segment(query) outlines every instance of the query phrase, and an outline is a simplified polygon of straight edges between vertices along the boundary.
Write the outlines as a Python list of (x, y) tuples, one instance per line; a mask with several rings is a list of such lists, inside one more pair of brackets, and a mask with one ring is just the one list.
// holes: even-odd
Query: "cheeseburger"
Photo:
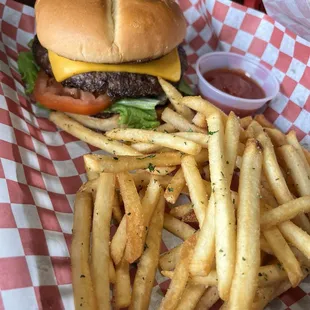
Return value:
[[(36, 28), (37, 34), (31, 42), (32, 53), (21, 53), (18, 62), (28, 92), (32, 92), (36, 102), (49, 109), (78, 114), (93, 115), (103, 118), (108, 118), (116, 114), (121, 114), (120, 121), (130, 127), (150, 128), (157, 125), (155, 106), (163, 102), (164, 93), (156, 77), (161, 77), (177, 86), (180, 84), (183, 72), (187, 69), (186, 55), (180, 44), (185, 37), (186, 23), (179, 6), (172, 0), (121, 0), (117, 1), (99, 0), (37, 0), (35, 7)], [(29, 75), (29, 69), (37, 73)]]

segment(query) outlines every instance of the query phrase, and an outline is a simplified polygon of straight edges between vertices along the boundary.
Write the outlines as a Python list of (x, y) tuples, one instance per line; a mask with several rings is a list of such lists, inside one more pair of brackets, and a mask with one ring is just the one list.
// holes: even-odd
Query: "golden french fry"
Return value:
[(120, 201), (118, 193), (115, 193), (114, 198), (112, 209), (112, 214), (114, 219), (119, 223), (120, 223), (124, 215), (122, 209), (121, 211)]
[(273, 255), (274, 255), (273, 251), (272, 250), (269, 245), (269, 244), (264, 236), (261, 233), (260, 240), (260, 246), (261, 250), (268, 254)]
[(304, 164), (306, 168), (308, 175), (310, 175), (310, 163), (308, 159), (307, 161), (307, 155), (310, 160), (310, 158), (309, 151), (303, 149), (299, 142), (298, 141), (295, 131), (290, 131), (286, 136), (287, 142), (295, 148)]
[(211, 308), (219, 299), (219, 296), (217, 287), (209, 287), (202, 296), (195, 309), (196, 310), (207, 310)]
[(202, 113), (207, 118), (213, 114), (214, 113), (219, 113), (221, 116), (223, 123), (225, 123), (227, 119), (227, 115), (218, 108), (206, 100), (202, 98), (199, 96), (185, 96), (181, 101), (181, 103), (187, 106), (193, 110)]
[(258, 274), (258, 286), (261, 287), (269, 286), (280, 282), (287, 279), (287, 274), (286, 272), (280, 263), (275, 264), (267, 265), (259, 267)]
[(267, 128), (275, 128), (275, 126), (268, 120), (267, 120), (263, 114), (256, 114), (254, 118), (256, 122), (258, 122), (262, 127)]
[(193, 208), (193, 204), (189, 203), (190, 204), (186, 204), (175, 207), (170, 210), (170, 215), (171, 215), (177, 218), (181, 218), (190, 212)]
[(267, 305), (273, 298), (273, 297), (276, 293), (277, 289), (280, 285), (280, 283), (275, 283), (274, 285), (263, 287), (258, 289), (254, 300), (252, 305), (251, 310), (264, 310)]
[(165, 213), (164, 218), (164, 228), (176, 236), (183, 240), (185, 240), (194, 234), (196, 231), (194, 228), (187, 224), (174, 217), (169, 214)]
[(102, 173), (99, 178), (98, 188), (97, 189), (93, 215), (92, 230), (91, 270), (94, 288), (96, 293), (97, 303), (99, 308), (106, 309), (110, 307), (110, 288), (109, 273), (106, 272), (109, 268), (110, 256), (109, 242), (110, 244), (110, 224), (112, 216), (112, 209), (114, 200), (115, 188), (115, 174)]
[(187, 284), (187, 285), (184, 291), (177, 307), (176, 306), (176, 310), (182, 310), (186, 309), (188, 310), (192, 310), (196, 309), (196, 306), (206, 289), (207, 288), (203, 285), (191, 284)]
[(261, 187), (261, 189), (260, 193), (263, 201), (268, 205), (274, 208), (278, 207), (278, 204), (275, 198), (270, 191), (263, 187)]
[(129, 309), (136, 310), (141, 310), (148, 309), (152, 290), (158, 263), (164, 217), (165, 200), (162, 194), (153, 215), (148, 233), (146, 240), (146, 248), (140, 259), (138, 266), (137, 272), (135, 276), (132, 293), (132, 300)]
[(192, 120), (193, 124), (194, 124), (199, 127), (203, 128), (207, 128), (207, 123), (205, 115), (199, 112), (198, 111)]
[(109, 264), (109, 279), (110, 283), (114, 284), (116, 280), (116, 275), (115, 270), (112, 259), (110, 257)]
[(111, 244), (111, 256), (115, 264), (115, 265), (119, 264), (124, 254), (125, 249), (127, 240), (126, 227), (127, 216), (124, 216), (121, 221), (112, 239)]
[(264, 128), (265, 132), (267, 133), (270, 138), (272, 142), (275, 147), (279, 147), (288, 143), (286, 136), (279, 130), (275, 128)]
[(177, 172), (172, 178), (165, 191), (165, 192), (164, 196), (167, 201), (172, 204), (175, 204), (179, 197), (186, 183), (182, 168), (180, 168)]
[(257, 121), (253, 120), (249, 125), (250, 126), (248, 126), (246, 131), (251, 131), (254, 135), (254, 137), (257, 137), (260, 133), (264, 132), (263, 128)]
[(166, 167), (158, 167), (158, 166), (154, 169), (151, 167), (149, 167), (145, 170), (149, 173), (153, 175), (155, 175), (164, 176), (169, 174), (175, 170), (176, 170), (176, 166)]
[(218, 284), (218, 279), (216, 270), (211, 270), (207, 276), (197, 276), (191, 277), (190, 282), (193, 283), (204, 285), (205, 287), (212, 286), (217, 286)]
[[(233, 309), (249, 309), (254, 299), (257, 286), (257, 275), (260, 264), (260, 179), (262, 168), (262, 153), (256, 140), (250, 138), (247, 142), (240, 171), (239, 190), (239, 201), (237, 211), (237, 238), (236, 261), (236, 265), (229, 298), (228, 305)], [(247, 286), (247, 293), (245, 297), (244, 290)]]
[(144, 219), (144, 224), (147, 228), (148, 227), (151, 220), (151, 218), (159, 200), (162, 193), (162, 190), (160, 185), (156, 178), (157, 177), (152, 177), (149, 183), (144, 196), (141, 201), (142, 208)]
[(121, 140), (135, 142), (139, 142), (155, 144), (160, 146), (165, 147), (171, 148), (186, 153), (193, 155), (197, 155), (201, 150), (201, 146), (196, 143), (173, 134), (152, 131), (148, 130), (138, 129), (133, 129), (114, 129), (105, 133), (106, 136), (113, 139), (117, 140)]
[(304, 149), (303, 148), (303, 152), (305, 156), (306, 160), (307, 161), (309, 166), (310, 166), (310, 152), (308, 150)]
[(214, 221), (215, 213), (215, 203), (213, 194), (209, 201), (209, 203), (200, 233), (197, 239), (197, 242), (194, 251), (192, 260), (190, 264), (190, 275), (208, 275), (213, 265), (215, 258), (215, 219)]
[(102, 155), (90, 154), (84, 155), (84, 160), (88, 162), (88, 169), (92, 171), (99, 172), (105, 172), (116, 173), (126, 171), (130, 171), (138, 169), (144, 169), (155, 170), (156, 166), (167, 167), (171, 166), (180, 165), (183, 154), (179, 152), (166, 152), (168, 153), (154, 154), (136, 157), (127, 156), (117, 157), (113, 157)]
[(237, 155), (238, 151), (240, 132), (240, 125), (239, 120), (234, 113), (235, 112), (230, 112), (230, 113), (227, 120), (225, 130), (225, 138), (224, 145), (226, 158), (227, 172), (227, 177), (229, 186), (230, 186), (231, 180), (234, 172)]
[(180, 259), (177, 264), (174, 273), (174, 275), (172, 279), (168, 290), (159, 307), (159, 310), (172, 310), (176, 308), (181, 297), (182, 296), (188, 281), (189, 273), (189, 263), (191, 259), (193, 251), (196, 241), (196, 234), (193, 235), (183, 243), (180, 255)]
[(208, 147), (208, 143), (209, 137), (208, 135), (202, 133), (190, 132), (177, 132), (173, 134), (196, 143), (200, 145), (201, 145), (202, 148), (206, 148)]
[(245, 144), (244, 144), (240, 142), (239, 142), (237, 150), (237, 155), (239, 156), (243, 156), (243, 155), (245, 148)]
[(70, 134), (83, 141), (101, 149), (111, 154), (116, 155), (125, 155), (130, 156), (141, 155), (141, 154), (129, 146), (108, 138), (104, 135), (91, 130), (85, 127), (76, 121), (72, 119), (68, 116), (61, 112), (51, 112), (49, 118), (53, 122), (60, 128), (64, 130)]
[(209, 161), (212, 185), (214, 193), (216, 206), (215, 218), (216, 242), (216, 260), (219, 282), (219, 286), (218, 287), (220, 296), (224, 300), (228, 299), (234, 271), (236, 250), (236, 244), (235, 219), (234, 208), (231, 199), (230, 187), (229, 186), (226, 160), (224, 152), (224, 133), (223, 126), (220, 114), (212, 114), (207, 120), (209, 133), (211, 133), (209, 140)]
[[(290, 281), (294, 287), (298, 285), (302, 277), (302, 273), (300, 265), (298, 261), (294, 255), (280, 231), (276, 226), (264, 231), (263, 230), (263, 234), (276, 257), (283, 266), (283, 267), (287, 273), (288, 277)], [(263, 213), (267, 211), (266, 209), (262, 208)], [(287, 221), (283, 223), (288, 223)]]
[[(278, 149), (281, 155), (284, 160), (292, 178), (293, 178), (295, 187), (299, 195), (302, 196), (310, 195), (310, 170), (308, 171), (307, 162), (303, 160), (298, 151), (291, 145), (284, 145)], [(301, 151), (302, 155), (304, 153)]]
[(281, 232), (285, 238), (289, 242), (305, 255), (309, 260), (310, 258), (310, 235), (293, 223), (289, 221), (287, 221), (278, 225), (279, 228)]
[(267, 229), (280, 223), (294, 218), (300, 213), (305, 213), (310, 212), (310, 196), (306, 196), (304, 197), (298, 198), (290, 201), (285, 204), (281, 205), (278, 207), (269, 210), (262, 215), (260, 221), (262, 229)]
[(124, 204), (127, 220), (126, 230), (127, 234), (127, 242), (125, 252), (125, 259), (131, 263), (138, 259), (142, 255), (146, 231), (145, 227), (142, 207), (140, 199), (133, 180), (130, 174), (125, 172), (117, 173), (117, 177), (120, 188), (121, 195), (124, 202)]
[(161, 117), (163, 121), (171, 125), (177, 129), (182, 132), (187, 131), (191, 132), (206, 133), (206, 130), (197, 126), (196, 126), (191, 123), (181, 115), (175, 112), (171, 109), (168, 106), (163, 112)]
[(253, 119), (251, 116), (247, 116), (240, 119), (240, 126), (244, 129), (246, 130), (248, 126), (249, 126)]
[(189, 191), (194, 210), (200, 226), (202, 226), (205, 215), (206, 209), (208, 205), (208, 197), (206, 189), (195, 160), (192, 156), (184, 156), (182, 160), (181, 165), (183, 172)]
[(129, 264), (124, 257), (121, 261), (117, 266), (116, 264), (116, 281), (115, 281), (113, 293), (114, 297), (114, 303), (116, 308), (118, 309), (125, 308), (129, 306), (131, 302), (131, 288), (130, 281), (129, 268)]
[(173, 106), (177, 113), (178, 113), (183, 116), (183, 117), (189, 121), (191, 121), (192, 120), (194, 116), (194, 112), (186, 106), (185, 106), (180, 103), (183, 97), (181, 93), (172, 85), (163, 79), (159, 77), (158, 76), (158, 80), (164, 91), (170, 102)]
[(119, 115), (114, 115), (108, 118), (104, 119), (101, 118), (78, 114), (68, 113), (64, 113), (66, 114), (71, 118), (75, 120), (86, 127), (97, 130), (104, 131), (112, 130), (112, 129), (120, 127), (119, 123)]
[(162, 270), (167, 270), (169, 271), (175, 269), (175, 267), (177, 263), (179, 260), (182, 247), (181, 245), (180, 245), (166, 252), (161, 255), (159, 261), (159, 265)]
[(94, 310), (97, 309), (97, 304), (88, 261), (90, 253), (90, 238), (92, 215), (93, 206), (92, 205), (92, 198), (91, 194), (83, 192), (77, 192), (74, 209), (74, 220), (73, 225), (71, 253), (72, 279), (72, 284), (73, 286), (75, 309), (90, 309)]
[[(283, 175), (280, 167), (278, 163), (274, 149), (270, 139), (266, 133), (261, 133), (257, 138), (263, 147), (263, 167), (265, 175), (268, 181), (270, 187), (273, 193), (279, 204), (283, 204), (290, 201), (294, 199), (287, 185)], [(297, 222), (305, 231), (310, 232), (310, 223), (307, 217), (303, 214), (299, 214), (295, 219)]]

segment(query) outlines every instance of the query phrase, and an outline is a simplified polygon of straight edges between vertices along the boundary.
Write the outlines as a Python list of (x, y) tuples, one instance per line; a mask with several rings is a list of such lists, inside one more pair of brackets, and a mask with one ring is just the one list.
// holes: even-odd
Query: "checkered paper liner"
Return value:
[(279, 22), (286, 27), (310, 42), (310, 2), (307, 0), (294, 0), (296, 1), (288, 0), (264, 0), (265, 8), (269, 16), (270, 16)]
[[(44, 117), (44, 111), (31, 104), (25, 95), (16, 63), (18, 53), (27, 49), (27, 44), (35, 32), (33, 9), (10, 0), (0, 0), (0, 23), (1, 31), (0, 54), (0, 214), (0, 309), (74, 309), (72, 291), (69, 254), (71, 241), (72, 213), (75, 193), (85, 179), (82, 155), (96, 150), (58, 129)], [(310, 101), (309, 97), (310, 81), (310, 44), (285, 28), (266, 15), (230, 2), (221, 0), (196, 1), (178, 0), (188, 22), (188, 30), (185, 42), (185, 47), (190, 65), (187, 76), (195, 84), (196, 80), (194, 65), (199, 55), (215, 50), (221, 50), (237, 52), (258, 60), (271, 69), (281, 82), (281, 92), (277, 98), (267, 106), (264, 112), (267, 118), (285, 132), (291, 129), (295, 129), (303, 145), (310, 145)], [(271, 304), (267, 309), (306, 309), (310, 307), (310, 280), (305, 280), (299, 287), (292, 289)], [(157, 272), (151, 303), (151, 309), (157, 308), (169, 282)], [(163, 236), (162, 251), (168, 250), (181, 242), (165, 230)]]

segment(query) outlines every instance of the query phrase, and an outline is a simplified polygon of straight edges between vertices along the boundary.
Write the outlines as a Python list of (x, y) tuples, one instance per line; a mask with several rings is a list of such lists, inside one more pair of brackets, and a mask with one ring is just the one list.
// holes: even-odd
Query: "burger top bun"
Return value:
[(66, 58), (87, 62), (102, 63), (119, 63), (133, 61), (154, 59), (165, 55), (181, 43), (185, 36), (186, 30), (186, 22), (179, 6), (172, 0), (43, 0), (37, 0), (35, 10), (37, 33), (39, 40), (44, 47)]

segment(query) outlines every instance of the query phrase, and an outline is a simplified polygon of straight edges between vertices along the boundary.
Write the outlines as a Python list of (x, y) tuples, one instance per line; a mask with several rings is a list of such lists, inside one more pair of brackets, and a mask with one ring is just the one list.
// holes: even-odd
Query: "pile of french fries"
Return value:
[[(232, 112), (228, 116), (200, 97), (184, 97), (171, 85), (163, 80), (159, 80), (171, 104), (161, 114), (162, 124), (156, 130), (112, 129), (103, 134), (87, 128), (72, 117), (58, 112), (51, 113), (51, 118), (58, 126), (81, 139), (104, 150), (112, 155), (89, 154), (84, 156), (88, 180), (77, 193), (74, 214), (73, 240), (71, 254), (74, 295), (76, 309), (118, 309), (128, 307), (133, 310), (149, 308), (156, 271), (160, 269), (162, 274), (171, 279), (170, 285), (158, 309), (163, 310), (210, 309), (220, 298), (223, 302), (222, 309), (254, 310), (263, 309), (268, 303), (291, 287), (296, 287), (308, 275), (310, 266), (310, 153), (300, 145), (293, 131), (285, 135), (268, 122), (262, 115), (240, 119)], [(183, 240), (182, 244), (160, 255), (161, 234), (164, 228)], [(137, 269), (132, 285), (129, 272), (131, 264), (137, 264)], [(109, 223), (117, 224), (116, 232), (112, 236)], [(188, 203), (179, 205), (180, 196), (188, 198)], [(110, 296), (110, 283), (114, 289)]]

